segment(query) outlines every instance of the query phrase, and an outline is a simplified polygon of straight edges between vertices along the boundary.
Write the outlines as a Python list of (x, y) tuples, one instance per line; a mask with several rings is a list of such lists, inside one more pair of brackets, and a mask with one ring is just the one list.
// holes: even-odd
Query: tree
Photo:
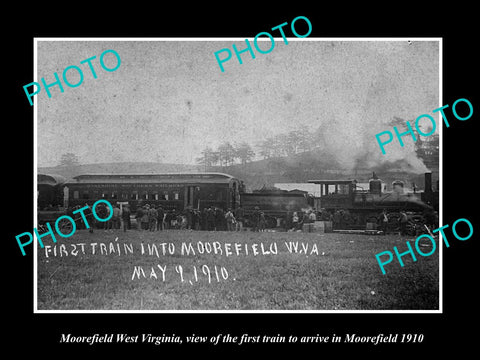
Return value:
[(259, 151), (259, 154), (264, 158), (262, 159), (267, 159), (271, 157), (272, 155), (272, 150), (271, 145), (269, 139), (266, 139), (258, 144), (257, 147)]
[(280, 157), (284, 155), (285, 148), (284, 144), (284, 140), (285, 140), (282, 134), (278, 134), (270, 138), (271, 145), (273, 157)]
[(201, 156), (197, 158), (196, 159), (197, 164), (202, 165), (204, 165), (204, 171), (205, 171), (214, 164), (213, 160), (214, 158), (214, 152), (211, 148), (207, 146), (201, 153)]
[(314, 147), (318, 149), (324, 149), (326, 145), (326, 139), (327, 127), (323, 122), (313, 134), (313, 139), (312, 139)]
[(273, 136), (266, 139), (257, 145), (260, 154), (265, 159), (273, 157), (280, 157), (292, 155), (310, 150), (314, 147), (313, 135), (308, 132), (306, 129), (291, 131), (289, 133), (279, 134)]
[(214, 166), (220, 163), (220, 155), (218, 151), (214, 151), (210, 154), (210, 158), (211, 160), (212, 166)]
[(61, 156), (59, 164), (61, 166), (71, 166), (71, 167), (80, 165), (78, 157), (75, 154), (71, 153), (66, 153)]
[(316, 147), (315, 139), (315, 135), (308, 131), (308, 130), (304, 128), (298, 131), (297, 132), (298, 144), (297, 148), (298, 152), (306, 152), (311, 150), (315, 147)]
[(240, 143), (242, 144), (235, 145), (235, 151), (236, 157), (240, 159), (242, 165), (246, 165), (246, 163), (252, 159), (255, 155), (255, 153), (249, 144), (245, 142)]
[(299, 151), (299, 145), (301, 138), (301, 134), (299, 130), (295, 130), (289, 132), (286, 137), (286, 146), (287, 154), (290, 155), (297, 154)]
[(234, 147), (228, 142), (224, 143), (222, 143), (218, 148), (217, 150), (219, 154), (220, 164), (223, 166), (227, 166), (232, 165), (236, 157), (236, 152)]

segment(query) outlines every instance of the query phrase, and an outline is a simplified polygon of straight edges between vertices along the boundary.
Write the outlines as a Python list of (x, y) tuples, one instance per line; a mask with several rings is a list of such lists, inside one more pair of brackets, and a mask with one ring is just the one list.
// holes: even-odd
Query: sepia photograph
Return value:
[[(239, 38), (34, 38), (35, 78), (25, 89), (25, 106), (34, 106), (34, 204), (39, 241), (20, 249), (34, 253), (34, 312), (273, 312), (277, 313), (404, 312), (442, 312), (442, 249), (437, 230), (441, 225), (442, 140), (442, 38), (327, 38), (288, 36), (288, 41), (272, 32), (273, 37)], [(468, 114), (467, 104), (457, 104), (459, 117)]]

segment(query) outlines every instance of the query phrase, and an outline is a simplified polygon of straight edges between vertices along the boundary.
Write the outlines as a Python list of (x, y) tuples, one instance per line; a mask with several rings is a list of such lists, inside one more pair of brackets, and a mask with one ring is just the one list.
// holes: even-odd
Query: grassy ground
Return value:
[[(405, 239), (395, 235), (381, 236), (309, 233), (245, 233), (187, 231), (175, 230), (158, 232), (113, 230), (109, 232), (98, 230), (91, 234), (84, 230), (78, 230), (73, 236), (67, 239), (58, 238), (55, 257), (52, 245), (46, 258), (45, 249), (38, 248), (38, 310), (75, 310), (79, 309), (98, 310), (177, 310), (354, 310), (410, 310), (439, 309), (438, 250), (430, 257), (417, 256), (418, 261), (414, 263), (409, 255), (404, 257), (405, 266), (401, 268), (396, 259), (386, 266), (387, 275), (382, 275), (374, 255), (397, 246), (401, 252), (406, 250)], [(221, 254), (198, 254), (198, 243), (231, 243), (232, 255), (226, 256), (224, 247)], [(307, 253), (290, 253), (284, 242), (298, 242), (298, 249), (308, 245)], [(181, 254), (181, 243), (192, 244), (196, 254)], [(175, 249), (172, 254), (163, 255), (161, 243), (172, 243)], [(267, 251), (276, 243), (278, 253), (261, 255), (261, 242)], [(159, 255), (148, 255), (148, 246), (157, 245)], [(72, 244), (84, 243), (84, 255), (78, 245), (75, 252)], [(254, 256), (252, 246), (257, 243), (260, 254)], [(240, 255), (235, 254), (235, 242), (242, 249)], [(133, 269), (139, 266), (143, 268), (145, 278), (139, 268), (136, 276)], [(432, 248), (427, 246), (421, 249), (425, 254)], [(134, 250), (125, 252), (124, 243)], [(91, 243), (97, 243), (93, 255)], [(60, 252), (60, 245), (65, 245), (65, 251)], [(245, 255), (245, 244), (250, 253)], [(146, 253), (141, 253), (142, 243)], [(105, 243), (103, 250), (98, 243)]]

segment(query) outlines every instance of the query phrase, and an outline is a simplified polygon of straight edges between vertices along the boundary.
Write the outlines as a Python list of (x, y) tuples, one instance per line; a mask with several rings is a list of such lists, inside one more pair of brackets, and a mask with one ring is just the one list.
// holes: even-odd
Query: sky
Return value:
[[(216, 147), (223, 142), (255, 144), (273, 135), (303, 128), (315, 131), (321, 124), (325, 130), (327, 146), (341, 161), (347, 162), (357, 155), (371, 154), (372, 160), (381, 161), (412, 156), (413, 142), (407, 138), (404, 149), (394, 144), (387, 146), (387, 155), (382, 155), (374, 135), (379, 132), (393, 129), (387, 124), (395, 117), (412, 120), (439, 107), (439, 41), (351, 41), (312, 39), (301, 41), (289, 38), (288, 46), (281, 38), (275, 38), (275, 48), (267, 55), (254, 50), (256, 58), (252, 59), (248, 52), (242, 54), (243, 64), (239, 64), (232, 49), (232, 43), (239, 49), (245, 49), (245, 40), (159, 41), (59, 41), (37, 40), (37, 81), (44, 77), (47, 83), (54, 82), (54, 71), (61, 77), (64, 69), (71, 65), (81, 67), (84, 77), (83, 82), (76, 88), (65, 86), (62, 94), (57, 86), (50, 88), (52, 97), (48, 98), (44, 88), (35, 98), (37, 110), (37, 166), (55, 166), (63, 153), (76, 153), (81, 164), (130, 161), (192, 164), (206, 146)], [(99, 63), (100, 53), (110, 49), (116, 51), (122, 60), (119, 68), (111, 73), (103, 70)], [(232, 58), (223, 64), (226, 72), (221, 72), (213, 53), (225, 48), (232, 50)], [(103, 57), (107, 67), (114, 67), (117, 61), (110, 52)], [(95, 80), (87, 65), (79, 62), (96, 55), (91, 63), (97, 75)], [(75, 70), (69, 70), (67, 77), (72, 84), (80, 79)], [(271, 45), (266, 37), (267, 43), (258, 43), (266, 50)]]

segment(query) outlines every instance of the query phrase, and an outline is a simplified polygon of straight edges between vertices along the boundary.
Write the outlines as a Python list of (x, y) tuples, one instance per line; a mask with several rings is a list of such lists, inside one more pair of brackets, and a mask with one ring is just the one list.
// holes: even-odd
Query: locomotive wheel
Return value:
[(65, 219), (63, 219), (58, 223), (58, 227), (62, 234), (70, 234), (72, 230), (73, 226), (71, 222)]
[(427, 233), (427, 230), (424, 225), (425, 225), (425, 219), (423, 215), (417, 214), (415, 214), (410, 217), (409, 222), (407, 225), (407, 233), (411, 227), (412, 231), (411, 229), (412, 234), (408, 233), (410, 235), (414, 235)]
[(400, 217), (401, 217), (400, 213), (389, 213), (388, 216), (388, 223), (387, 228), (389, 232), (396, 232), (400, 231)]
[(410, 236), (415, 236), (417, 233), (417, 226), (414, 221), (410, 220), (409, 220), (406, 225), (406, 229), (405, 230), (407, 235)]

